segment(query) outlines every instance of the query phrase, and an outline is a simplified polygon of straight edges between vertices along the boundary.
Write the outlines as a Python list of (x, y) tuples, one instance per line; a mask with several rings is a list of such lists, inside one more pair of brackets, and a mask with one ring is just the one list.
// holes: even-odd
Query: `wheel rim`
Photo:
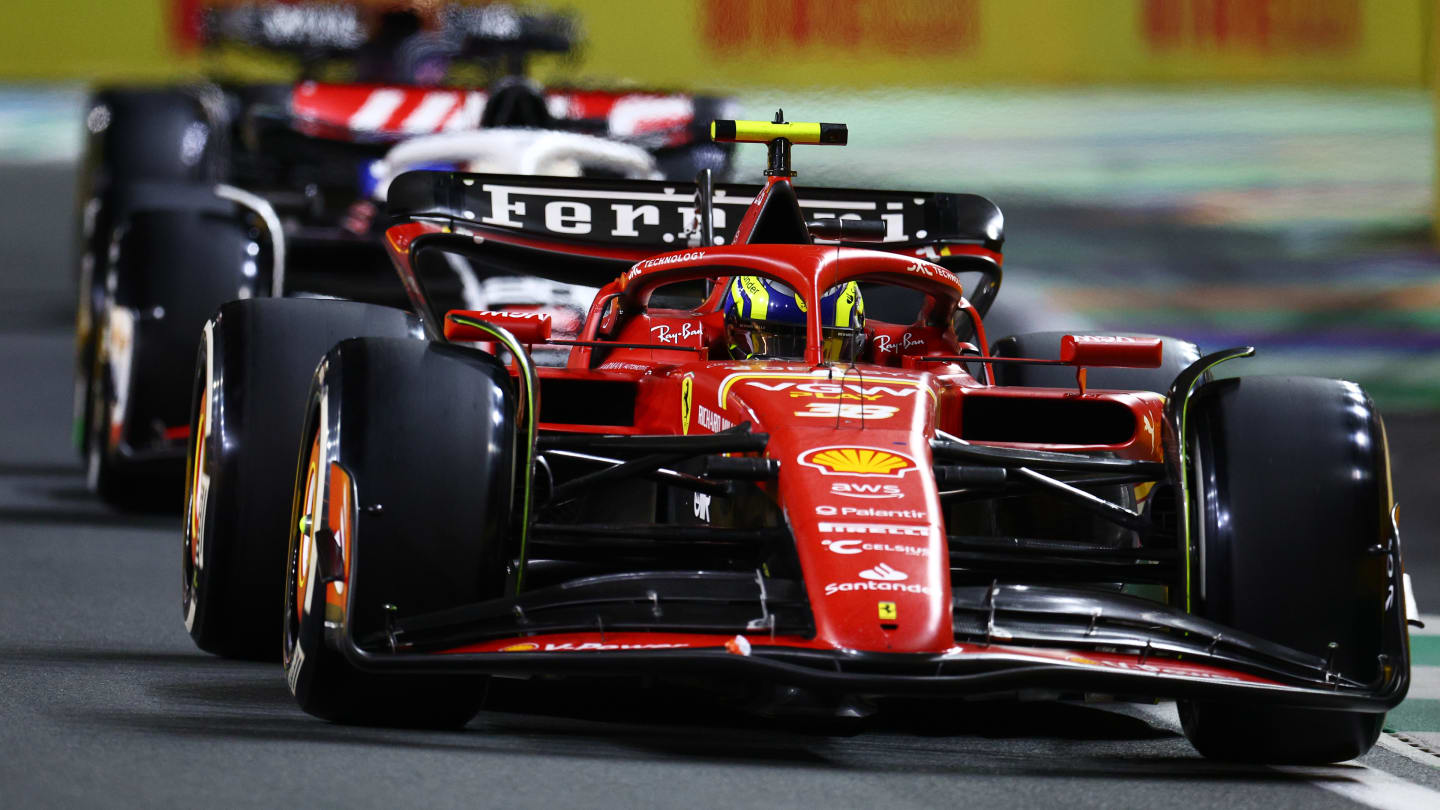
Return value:
[(322, 472), (320, 434), (318, 429), (313, 436), (307, 454), (305, 487), (303, 499), (297, 502), (291, 521), (292, 540), (290, 547), (285, 594), (285, 657), (288, 665), (298, 644), (305, 613), (311, 599), (308, 590), (312, 587), (316, 554), (315, 533), (319, 527), (320, 511), (323, 505), (323, 477)]
[(308, 454), (306, 486), (300, 521), (296, 527), (299, 537), (296, 573), (296, 603), (295, 618), (297, 622), (303, 618), (303, 611), (308, 602), (307, 593), (316, 556), (315, 533), (319, 526), (322, 492), (319, 436), (317, 432)]
[(212, 473), (210, 447), (213, 428), (212, 407), (212, 375), (210, 371), (209, 329), (203, 342), (205, 370), (204, 377), (200, 379), (196, 393), (199, 404), (192, 426), (188, 467), (182, 554), (182, 606), (187, 630), (193, 630), (198, 603), (199, 576), (205, 565), (204, 553), (207, 515)]
[(88, 458), (88, 444), (90, 437), (89, 422), (96, 354), (95, 316), (97, 295), (92, 281), (93, 271), (91, 267), (94, 257), (88, 254), (82, 259), (79, 283), (79, 293), (76, 311), (76, 380), (72, 419), (72, 437), (75, 444)]
[(90, 387), (92, 392), (90, 445), (87, 457), (87, 484), (96, 492), (104, 485), (105, 465), (125, 439), (124, 417), (128, 395), (131, 364), (134, 350), (134, 315), (128, 310), (114, 306), (108, 300), (98, 322), (95, 368), (95, 375)]
[(97, 363), (95, 379), (90, 387), (89, 426), (90, 433), (86, 457), (86, 477), (87, 487), (92, 491), (98, 491), (101, 484), (103, 457), (108, 448), (108, 425), (110, 421), (106, 399), (108, 370), (103, 364)]

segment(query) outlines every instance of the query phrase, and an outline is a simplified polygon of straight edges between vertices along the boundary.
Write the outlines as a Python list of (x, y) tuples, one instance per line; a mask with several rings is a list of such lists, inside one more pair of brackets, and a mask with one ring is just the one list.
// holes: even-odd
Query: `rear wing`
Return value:
[[(542, 240), (560, 250), (583, 252), (587, 246), (637, 254), (635, 260), (697, 244), (700, 231), (697, 183), (690, 182), (589, 179), (419, 171), (399, 175), (389, 188), (388, 213), (397, 219), (438, 222), (458, 231), (501, 236), (508, 234)], [(954, 247), (954, 256), (978, 257), (999, 265), (1004, 238), (1003, 217), (995, 203), (974, 194), (803, 187), (795, 189), (806, 220), (853, 219), (884, 223), (884, 239), (855, 245), (890, 250)], [(758, 185), (714, 184), (712, 195), (714, 244), (729, 244), (747, 208), (762, 187)]]

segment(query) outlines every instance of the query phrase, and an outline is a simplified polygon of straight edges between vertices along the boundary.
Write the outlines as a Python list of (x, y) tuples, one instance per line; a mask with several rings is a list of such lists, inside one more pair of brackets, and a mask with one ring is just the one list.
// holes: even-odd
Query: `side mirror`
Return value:
[(444, 334), (449, 341), (493, 341), (495, 336), (468, 321), (482, 321), (509, 331), (520, 344), (542, 343), (550, 339), (552, 323), (550, 315), (541, 313), (452, 310), (445, 315)]
[(1162, 364), (1163, 341), (1159, 338), (1144, 338), (1124, 336), (1066, 335), (1061, 338), (1060, 359), (1062, 363), (1079, 366), (1143, 368), (1157, 368)]

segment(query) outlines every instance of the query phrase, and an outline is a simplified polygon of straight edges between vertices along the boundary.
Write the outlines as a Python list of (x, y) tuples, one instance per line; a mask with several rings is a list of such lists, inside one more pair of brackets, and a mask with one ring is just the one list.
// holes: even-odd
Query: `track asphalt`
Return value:
[[(460, 733), (438, 733), (342, 728), (315, 721), (293, 707), (277, 665), (227, 662), (196, 652), (179, 622), (178, 517), (112, 513), (85, 493), (80, 465), (68, 443), (70, 404), (70, 249), (73, 170), (66, 162), (30, 163), (0, 166), (0, 558), (0, 772), (0, 807), (348, 805), (690, 807), (766, 806), (1122, 806), (1161, 804), (1224, 808), (1440, 806), (1440, 741), (1440, 635), (1415, 636), (1416, 687), (1394, 714), (1381, 746), (1358, 762), (1322, 769), (1244, 768), (1204, 761), (1178, 736), (1171, 706), (1017, 704), (975, 705), (941, 713), (907, 712), (856, 727), (828, 727), (743, 719), (670, 693), (607, 689), (567, 690), (507, 684), (493, 705)], [(1440, 479), (1434, 470), (1440, 425), (1431, 413), (1410, 411), (1387, 416), (1411, 573), (1424, 612), (1440, 615), (1440, 562), (1435, 556)], [(1098, 255), (1115, 236), (1055, 207), (1010, 206), (1011, 222), (1049, 218), (1089, 235), (1076, 249)]]

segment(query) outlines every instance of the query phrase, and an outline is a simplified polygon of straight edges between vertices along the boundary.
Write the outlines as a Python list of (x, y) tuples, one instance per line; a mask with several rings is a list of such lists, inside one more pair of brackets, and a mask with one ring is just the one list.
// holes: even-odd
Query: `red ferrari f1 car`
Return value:
[[(414, 312), (343, 301), (267, 300), (228, 303), (206, 327), (196, 380), (184, 553), (185, 620), (200, 646), (223, 652), (273, 627), (272, 610), (252, 611), (242, 597), (284, 573), (283, 656), (290, 688), (306, 712), (341, 723), (462, 724), (478, 709), (485, 676), (670, 675), (803, 695), (806, 708), (999, 695), (1178, 698), (1186, 735), (1205, 756), (1267, 762), (1334, 762), (1366, 752), (1409, 685), (1406, 603), (1383, 424), (1366, 395), (1350, 382), (1295, 377), (1210, 378), (1214, 365), (1253, 353), (1245, 347), (1202, 356), (1184, 341), (1142, 335), (1028, 334), (988, 343), (981, 318), (999, 285), (1003, 222), (996, 206), (977, 195), (793, 188), (790, 146), (845, 142), (843, 125), (715, 121), (715, 139), (770, 144), (764, 187), (588, 180), (434, 172), (402, 174), (390, 188), (388, 244)], [(545, 316), (436, 310), (417, 269), (452, 252), (501, 271), (583, 282), (607, 277), (576, 340), (551, 339)], [(304, 420), (296, 475), (268, 460), (285, 420)], [(306, 403), (277, 402), (266, 394), (283, 375), (314, 376)], [(536, 368), (530, 346), (567, 347), (565, 368)], [(961, 277), (978, 278), (968, 299)]]

